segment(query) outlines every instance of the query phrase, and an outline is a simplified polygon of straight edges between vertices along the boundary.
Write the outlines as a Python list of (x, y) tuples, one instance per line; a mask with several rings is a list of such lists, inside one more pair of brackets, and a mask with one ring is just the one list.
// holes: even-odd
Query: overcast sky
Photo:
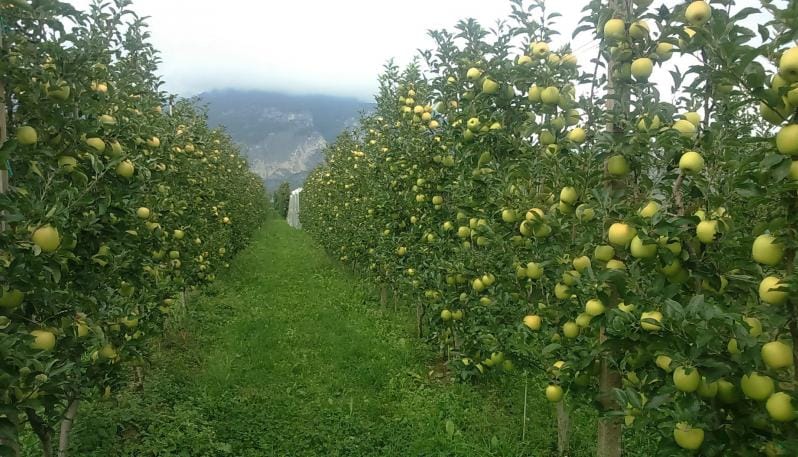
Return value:
[[(133, 9), (143, 16), (148, 16), (153, 45), (160, 50), (163, 61), (160, 69), (168, 90), (186, 96), (213, 89), (234, 88), (276, 90), (297, 93), (318, 93), (351, 96), (370, 101), (377, 89), (377, 77), (388, 58), (395, 57), (400, 64), (406, 64), (416, 55), (419, 48), (428, 49), (434, 44), (426, 35), (428, 29), (451, 28), (460, 18), (473, 17), (487, 27), (509, 14), (509, 2), (502, 0), (413, 0), (391, 1), (361, 0), (222, 0), (134, 0)], [(570, 32), (575, 29), (581, 16), (580, 12), (587, 0), (548, 0), (547, 7), (562, 13), (557, 29), (567, 32), (554, 43), (558, 45), (570, 39)], [(582, 63), (588, 61), (596, 52), (585, 36), (572, 43)], [(77, 7), (84, 9), (92, 0), (69, 0)], [(758, 3), (757, 0), (743, 0), (742, 3)], [(670, 5), (679, 0), (665, 0)]]

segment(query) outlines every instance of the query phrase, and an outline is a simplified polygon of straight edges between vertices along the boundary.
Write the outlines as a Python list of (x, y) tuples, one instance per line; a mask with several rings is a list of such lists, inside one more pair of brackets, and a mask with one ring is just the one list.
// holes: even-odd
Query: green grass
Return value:
[[(374, 288), (348, 273), (322, 253), (305, 233), (291, 229), (282, 221), (271, 219), (212, 289), (192, 300), (190, 318), (182, 330), (170, 332), (161, 342), (142, 391), (122, 391), (114, 401), (87, 403), (76, 424), (72, 455), (84, 457), (115, 456), (512, 456), (555, 456), (556, 438), (552, 408), (542, 396), (540, 379), (529, 378), (527, 438), (521, 441), (525, 382), (521, 374), (485, 380), (478, 384), (452, 383), (435, 375), (436, 356), (426, 344), (412, 338), (413, 320), (409, 309), (385, 310), (378, 305)], [(591, 456), (595, 439), (595, 419), (586, 407), (573, 413), (572, 456)]]

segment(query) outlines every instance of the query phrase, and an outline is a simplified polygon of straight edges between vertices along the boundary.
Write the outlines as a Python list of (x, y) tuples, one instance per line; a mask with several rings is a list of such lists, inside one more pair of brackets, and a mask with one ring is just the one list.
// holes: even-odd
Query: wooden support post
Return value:
[[(599, 420), (597, 434), (597, 457), (620, 457), (622, 453), (622, 424), (619, 416), (604, 415)], [(619, 406), (615, 397), (615, 389), (622, 387), (620, 373), (611, 366), (611, 354), (603, 353), (600, 362), (599, 393), (598, 399), (603, 414), (617, 410)], [(617, 88), (612, 77), (616, 63), (611, 57), (608, 62), (607, 70), (608, 74), (606, 112), (616, 116), (626, 116), (630, 108), (630, 100), (628, 91), (623, 91), (623, 87)], [(626, 21), (629, 15), (628, 0), (609, 0), (609, 7), (613, 12), (613, 16), (618, 15)], [(612, 119), (606, 127), (612, 133), (617, 132), (620, 128)], [(600, 344), (606, 340), (605, 328), (601, 326), (599, 337)], [(614, 296), (610, 306), (615, 306), (619, 299)]]
[(380, 304), (381, 308), (385, 309), (387, 308), (388, 300), (388, 290), (387, 285), (383, 284), (380, 287)]
[(423, 336), (423, 326), (424, 306), (421, 301), (417, 301), (416, 312), (416, 323), (417, 337), (420, 338)]
[[(6, 99), (5, 81), (0, 78), (0, 147), (4, 144), (8, 136), (8, 125)], [(9, 174), (5, 164), (0, 164), (0, 193), (7, 193), (9, 190)], [(4, 47), (2, 26), (0, 23), (0, 48)], [(5, 231), (6, 225), (4, 220), (0, 220), (0, 231)]]
[(556, 412), (557, 422), (558, 440), (557, 445), (559, 457), (564, 457), (569, 455), (569, 440), (570, 424), (569, 415), (565, 403), (564, 397), (562, 400), (556, 403)]

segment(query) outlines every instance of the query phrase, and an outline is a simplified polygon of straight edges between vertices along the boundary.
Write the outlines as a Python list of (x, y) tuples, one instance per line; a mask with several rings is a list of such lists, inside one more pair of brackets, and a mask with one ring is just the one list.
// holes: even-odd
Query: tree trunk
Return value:
[(417, 319), (416, 323), (417, 331), (417, 337), (420, 338), (423, 336), (423, 325), (422, 327), (424, 312), (424, 304), (419, 301), (417, 304), (416, 311)]
[[(599, 420), (597, 434), (597, 457), (619, 457), (622, 453), (622, 430), (619, 416), (601, 416)], [(599, 393), (598, 398), (603, 413), (618, 410), (618, 405), (615, 396), (614, 389), (621, 387), (621, 375), (610, 366), (610, 354), (604, 353), (601, 355), (600, 366)], [(630, 110), (630, 92), (623, 87), (616, 87), (612, 78), (616, 63), (613, 58), (609, 58), (607, 69), (608, 80), (607, 87), (608, 97), (606, 101), (606, 109), (608, 113), (614, 113), (620, 118), (626, 118)], [(609, 6), (614, 16), (619, 15), (625, 20), (629, 15), (629, 0), (609, 0)], [(622, 126), (615, 122), (617, 118), (607, 125), (608, 131), (615, 135), (622, 130)], [(603, 344), (606, 339), (605, 329), (602, 325), (599, 335), (599, 342)], [(613, 291), (611, 306), (616, 306), (618, 301), (617, 291)]]
[[(6, 81), (0, 80), (0, 147), (4, 144), (7, 138), (7, 131), (8, 125), (6, 99), (5, 82)], [(0, 193), (7, 193), (9, 189), (9, 175), (8, 170), (5, 169), (5, 164), (0, 164), (0, 189)], [(5, 44), (3, 40), (2, 30), (0, 27), (0, 48), (5, 49)], [(0, 220), (0, 231), (5, 230), (6, 226), (5, 220)]]
[(143, 390), (144, 384), (144, 376), (143, 371), (141, 366), (136, 366), (134, 370), (134, 377), (133, 388), (138, 391)]
[(619, 457), (622, 455), (620, 443), (622, 438), (622, 430), (620, 422), (613, 418), (600, 418), (598, 432), (597, 457)]
[(386, 285), (384, 284), (383, 283), (380, 287), (380, 304), (383, 309), (387, 309), (388, 299), (388, 289)]
[(564, 399), (556, 403), (557, 428), (558, 442), (557, 441), (558, 455), (561, 457), (567, 456), (569, 452), (569, 444), (570, 424), (569, 415), (565, 403)]
[(58, 457), (67, 457), (68, 453), (70, 435), (78, 409), (80, 401), (79, 399), (73, 399), (70, 403), (61, 422), (59, 441)]
[[(622, 453), (622, 425), (620, 421), (620, 416), (607, 416), (599, 418), (598, 430), (597, 457), (620, 457)], [(609, 412), (619, 409), (615, 396), (614, 389), (622, 387), (620, 373), (610, 367), (609, 359), (609, 355), (605, 354), (601, 358), (599, 386), (599, 402), (601, 406), (602, 412)], [(603, 326), (600, 331), (600, 342), (606, 339)]]
[(38, 438), (40, 442), (43, 457), (52, 457), (53, 453), (53, 448), (52, 437), (53, 431), (37, 413), (33, 408), (26, 408), (25, 412), (32, 430)]

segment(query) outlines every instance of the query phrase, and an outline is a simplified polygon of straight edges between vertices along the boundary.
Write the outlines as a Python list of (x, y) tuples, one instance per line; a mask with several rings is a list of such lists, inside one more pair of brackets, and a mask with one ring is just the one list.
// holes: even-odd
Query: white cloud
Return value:
[[(395, 57), (400, 64), (407, 64), (417, 53), (417, 49), (431, 47), (433, 43), (427, 36), (427, 30), (433, 28), (450, 28), (460, 19), (472, 16), (487, 28), (501, 18), (506, 18), (510, 10), (509, 2), (501, 0), (413, 0), (391, 1), (357, 0), (300, 0), (286, 1), (226, 0), (221, 2), (205, 0), (136, 0), (132, 7), (141, 16), (148, 16), (153, 45), (161, 51), (163, 62), (160, 69), (167, 89), (185, 96), (216, 88), (247, 88), (270, 89), (301, 93), (323, 93), (354, 96), (368, 101), (377, 89), (377, 77), (388, 58)], [(548, 7), (563, 14), (556, 28), (565, 31), (555, 44), (571, 41), (570, 32), (576, 28), (586, 0), (564, 0), (548, 3)], [(596, 52), (585, 36), (572, 42), (582, 63), (587, 62)], [(78, 8), (86, 8), (90, 0), (70, 0)]]

